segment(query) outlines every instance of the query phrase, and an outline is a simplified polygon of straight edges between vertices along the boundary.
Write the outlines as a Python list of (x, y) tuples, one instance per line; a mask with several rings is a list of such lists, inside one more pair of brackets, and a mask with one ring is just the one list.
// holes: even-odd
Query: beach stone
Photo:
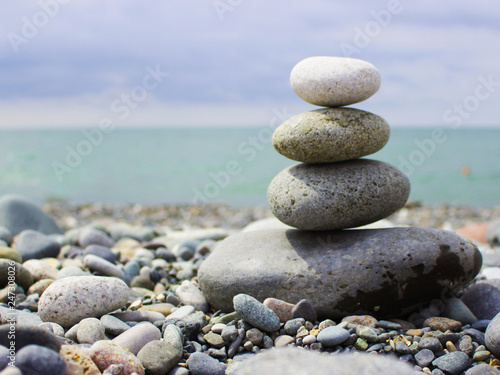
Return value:
[(130, 328), (130, 326), (121, 320), (117, 318), (114, 316), (106, 314), (101, 317), (100, 320), (103, 326), (104, 326), (105, 332), (113, 336), (117, 336), (121, 334)]
[(141, 349), (137, 355), (138, 360), (142, 363), (147, 373), (151, 375), (165, 375), (177, 365), (182, 358), (183, 353), (182, 348), (180, 350), (168, 342), (159, 340), (155, 340), (148, 343)]
[(295, 342), (295, 338), (291, 336), (287, 335), (280, 335), (275, 339), (274, 344), (276, 348), (285, 347), (294, 342)]
[(18, 263), (22, 263), (22, 255), (17, 251), (16, 250), (9, 247), (4, 246), (0, 246), (0, 258), (3, 259), (9, 259), (14, 261)]
[(468, 288), (461, 297), (461, 299), (478, 319), (493, 319), (500, 310), (500, 279), (494, 279), (492, 280), (480, 281)]
[(430, 327), (432, 331), (433, 330), (438, 330), (444, 332), (448, 330), (455, 331), (453, 332), (459, 331), (462, 325), (460, 322), (455, 320), (443, 317), (433, 317), (424, 321), (424, 327)]
[(4, 369), (8, 364), (10, 361), (9, 356), (10, 352), (8, 348), (2, 345), (0, 345), (0, 371)]
[(296, 318), (286, 322), (284, 326), (285, 333), (291, 336), (295, 336), (300, 327), (304, 326), (305, 322), (305, 318)]
[(4, 241), (7, 245), (10, 245), (11, 244), (13, 240), (13, 236), (10, 230), (7, 228), (3, 226), (0, 226), (0, 241)]
[(66, 362), (67, 366), (75, 365), (82, 370), (82, 375), (99, 375), (102, 374), (87, 352), (81, 348), (77, 346), (73, 345), (62, 345), (59, 354)]
[(488, 326), (485, 333), (485, 342), (487, 347), (489, 351), (498, 357), (500, 354), (500, 313), (498, 313), (492, 320)]
[(12, 235), (16, 235), (22, 232), (22, 231), (31, 229), (44, 234), (62, 233), (62, 231), (51, 217), (35, 205), (27, 200), (23, 197), (15, 195), (5, 195), (0, 198), (0, 226), (7, 228), (11, 233)]
[(0, 321), (5, 327), (9, 326), (5, 324), (6, 320), (15, 318), (17, 324), (27, 327), (35, 327), (42, 323), (43, 323), (38, 315), (34, 313), (25, 311), (17, 310), (12, 311), (9, 307), (0, 306)]
[(196, 352), (191, 354), (191, 355), (187, 361), (187, 363), (189, 370), (192, 375), (225, 375), (225, 367), (222, 363), (206, 354), (197, 352)]
[(350, 315), (352, 316), (347, 316), (342, 319), (342, 322), (351, 323), (369, 327), (373, 328), (377, 326), (378, 322), (378, 320), (372, 316), (368, 315)]
[(396, 375), (413, 375), (413, 369), (400, 361), (383, 356), (375, 356), (362, 353), (354, 353), (338, 355), (328, 355), (326, 356), (314, 351), (288, 347), (280, 349), (265, 351), (256, 355), (255, 357), (242, 363), (235, 374), (240, 375), (270, 374), (277, 375), (308, 375), (312, 374), (319, 375), (350, 375), (373, 374)]
[(238, 329), (233, 325), (229, 326), (226, 326), (221, 333), (221, 336), (226, 344), (230, 344), (237, 338), (238, 334)]
[(173, 346), (179, 351), (182, 352), (184, 344), (184, 336), (180, 328), (178, 327), (174, 324), (167, 324), (164, 328), (163, 333), (163, 337), (164, 341), (169, 343)]
[(444, 355), (436, 359), (432, 363), (433, 365), (447, 374), (455, 375), (460, 374), (464, 371), (469, 367), (471, 362), (467, 354), (460, 351), (456, 351)]
[(234, 296), (233, 301), (234, 310), (240, 315), (242, 319), (256, 328), (266, 332), (274, 332), (279, 330), (280, 326), (280, 322), (279, 318), (274, 311), (265, 306), (252, 296), (245, 294), (239, 294)]
[(325, 347), (330, 347), (342, 344), (344, 342), (349, 338), (350, 334), (347, 330), (338, 326), (332, 326), (321, 330), (317, 336), (317, 341), (321, 343)]
[(53, 238), (39, 232), (32, 230), (26, 230), (20, 233), (15, 244), (15, 248), (22, 256), (24, 261), (31, 259), (38, 259), (50, 257), (57, 257), (60, 250), (60, 244), (55, 240)]
[(98, 245), (110, 248), (115, 244), (115, 241), (102, 231), (89, 227), (84, 229), (80, 232), (79, 239), (79, 243), (81, 247), (85, 248), (90, 245)]
[(313, 305), (306, 299), (302, 299), (294, 306), (292, 310), (292, 314), (293, 318), (303, 318), (307, 321), (311, 322), (315, 322), (317, 319), (317, 314), (315, 310)]
[(417, 365), (423, 368), (424, 367), (429, 367), (435, 358), (433, 351), (432, 351), (428, 349), (423, 349), (416, 353), (414, 357), (414, 358)]
[(38, 313), (43, 321), (51, 321), (59, 324), (65, 327), (69, 327), (88, 317), (94, 317), (98, 318), (105, 314), (125, 306), (129, 298), (129, 290), (127, 286), (123, 281), (116, 278), (94, 276), (90, 277), (86, 276), (77, 276), (57, 280), (48, 287), (40, 298), (38, 305)]
[(94, 244), (92, 245), (87, 246), (83, 252), (83, 256), (85, 256), (91, 254), (102, 258), (108, 261), (109, 262), (114, 263), (118, 260), (116, 255), (112, 252), (110, 248), (99, 245)]
[(337, 163), (319, 164), (299, 164), (287, 168), (274, 177), (269, 186), (267, 195), (271, 210), (276, 217), (284, 223), (299, 229), (310, 230), (333, 230), (361, 226), (383, 219), (404, 206), (408, 198), (410, 190), (410, 183), (405, 174), (398, 169), (384, 162), (367, 159), (357, 159)]
[(423, 338), (422, 338), (418, 345), (419, 349), (423, 350), (424, 349), (428, 349), (436, 353), (443, 350), (443, 346), (442, 345), (438, 339), (434, 337), (425, 337)]
[(284, 323), (294, 318), (293, 317), (292, 311), (295, 305), (275, 298), (266, 298), (262, 304), (267, 307), (274, 311), (277, 315), (279, 317), (280, 321)]
[(112, 313), (112, 317), (113, 316), (121, 320), (126, 322), (130, 321), (141, 322), (146, 321), (151, 323), (155, 323), (156, 321), (165, 320), (165, 318), (163, 314), (153, 311), (135, 311), (127, 310), (125, 311), (121, 311)]
[(221, 336), (222, 335), (212, 332), (208, 332), (207, 334), (203, 335), (203, 339), (212, 347), (219, 348), (221, 348), (225, 346), (225, 342)]
[(500, 222), (494, 222), (496, 223), (492, 223), (486, 234), (486, 240), (492, 247), (496, 247), (500, 246)]
[(326, 108), (302, 113), (291, 118), (279, 126), (273, 133), (272, 141), (275, 148), (282, 155), (292, 160), (307, 163), (329, 163), (355, 159), (372, 154), (383, 148), (390, 138), (390, 127), (384, 119), (372, 113), (352, 108)]
[(149, 322), (141, 322), (126, 331), (113, 339), (113, 343), (117, 344), (127, 349), (135, 355), (149, 342), (156, 340), (160, 340), (162, 336), (160, 330), (156, 326)]
[(148, 305), (144, 305), (137, 310), (142, 311), (151, 311), (158, 312), (164, 315), (164, 316), (168, 316), (171, 314), (172, 310), (175, 306), (169, 303), (154, 303), (156, 304)]
[(123, 369), (120, 375), (131, 375), (135, 372), (139, 375), (145, 375), (145, 369), (135, 355), (123, 347), (111, 341), (106, 340), (102, 340), (93, 344), (88, 351), (89, 355), (100, 371), (106, 370), (109, 366), (114, 364), (123, 365)]
[(466, 285), (480, 271), (481, 257), (476, 247), (453, 233), (437, 229), (407, 227), (388, 229), (316, 232), (280, 229), (235, 234), (222, 241), (200, 267), (198, 276), (201, 289), (214, 310), (233, 311), (233, 297), (241, 293), (250, 295), (261, 301), (271, 296), (292, 303), (297, 302), (306, 297), (312, 303), (319, 317), (335, 319), (354, 314), (368, 314), (381, 318), (403, 315), (434, 299), (439, 299), (443, 290)]
[(117, 266), (103, 258), (92, 254), (89, 254), (84, 257), (83, 261), (84, 265), (94, 272), (97, 272), (99, 275), (106, 276), (116, 277), (120, 279), (123, 279), (125, 275), (121, 269)]
[(202, 293), (197, 286), (196, 286), (190, 281), (186, 280), (181, 283), (181, 285), (176, 289), (175, 293), (184, 304), (193, 306), (197, 310), (207, 312), (209, 308), (205, 297)]
[(195, 308), (193, 306), (189, 305), (185, 306), (183, 306), (172, 312), (168, 317), (170, 319), (182, 319), (187, 316), (195, 312)]
[(42, 260), (36, 259), (32, 259), (23, 263), (23, 267), (29, 271), (32, 275), (34, 279), (34, 282), (44, 279), (49, 279), (56, 280), (59, 271), (54, 267)]
[(105, 328), (99, 319), (95, 318), (85, 318), (80, 321), (78, 325), (77, 334), (77, 339), (80, 344), (85, 343), (92, 344), (100, 340), (106, 340), (107, 338), (105, 334)]
[(458, 321), (463, 325), (472, 324), (478, 320), (463, 301), (458, 298), (449, 298), (446, 302), (444, 310), (442, 314), (446, 317)]
[(11, 274), (14, 268), (15, 276), (15, 283), (20, 286), (25, 290), (28, 290), (30, 286), (34, 283), (34, 279), (32, 274), (21, 264), (9, 259), (0, 259), (0, 288), (7, 286), (9, 282), (9, 271)]
[(28, 345), (17, 351), (15, 365), (26, 375), (43, 375), (47, 374), (54, 375), (63, 375), (66, 370), (66, 362), (58, 353), (43, 346), (37, 345)]
[[(45, 329), (18, 323), (15, 326), (15, 333), (16, 351), (31, 344), (45, 347), (58, 353), (61, 345), (59, 338), (57, 336)], [(0, 344), (6, 347), (10, 347), (9, 331), (11, 333), (11, 324), (2, 324), (0, 327)]]
[(346, 57), (315, 56), (307, 58), (299, 62), (292, 70), (290, 78), (290, 84), (295, 93), (302, 99), (311, 104), (327, 107), (337, 107), (349, 105), (363, 101), (369, 98), (379, 89), (381, 82), (381, 77), (377, 70), (371, 63), (358, 59)]
[(44, 329), (55, 335), (60, 337), (64, 337), (65, 333), (65, 331), (63, 327), (56, 323), (50, 322), (46, 322), (38, 325), (37, 327), (40, 328)]
[(490, 364), (484, 364), (484, 363), (473, 367), (467, 370), (464, 374), (467, 375), (500, 375), (500, 371), (496, 368), (489, 365)]

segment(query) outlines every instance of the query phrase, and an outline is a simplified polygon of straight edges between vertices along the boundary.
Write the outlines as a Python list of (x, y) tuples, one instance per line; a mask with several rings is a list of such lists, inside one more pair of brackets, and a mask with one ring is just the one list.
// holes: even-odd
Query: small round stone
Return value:
[(183, 352), (177, 347), (166, 341), (155, 340), (148, 343), (141, 349), (137, 355), (137, 357), (144, 367), (149, 375), (164, 375), (178, 364), (182, 357)]
[(459, 331), (462, 325), (459, 321), (443, 317), (433, 317), (428, 319), (424, 321), (424, 327), (429, 327), (433, 330), (438, 330), (444, 332), (448, 330), (455, 331)]
[(80, 344), (85, 343), (92, 344), (100, 340), (106, 340), (107, 338), (105, 335), (105, 328), (99, 319), (95, 318), (85, 318), (80, 321), (78, 325), (77, 334), (77, 339)]
[(260, 345), (262, 341), (264, 336), (262, 332), (256, 328), (252, 328), (246, 332), (246, 338), (254, 345)]
[(147, 322), (142, 322), (129, 329), (120, 335), (116, 337), (112, 340), (115, 344), (119, 345), (127, 349), (135, 355), (145, 346), (148, 342), (161, 339), (161, 332), (156, 326), (151, 323)]
[(457, 351), (445, 355), (438, 358), (433, 361), (432, 364), (444, 372), (448, 374), (455, 375), (460, 374), (467, 369), (470, 365), (470, 360), (467, 354)]
[(315, 309), (313, 305), (306, 299), (302, 299), (294, 306), (292, 310), (292, 314), (293, 318), (302, 318), (310, 322), (315, 322), (317, 318), (317, 314)]
[(292, 311), (295, 305), (275, 298), (266, 298), (263, 303), (264, 305), (268, 307), (276, 313), (280, 319), (281, 322), (285, 323), (293, 318)]
[(188, 367), (192, 375), (225, 375), (225, 367), (222, 363), (206, 354), (197, 352), (191, 354), (187, 362)]
[(421, 349), (414, 357), (415, 361), (418, 365), (422, 367), (426, 367), (430, 366), (432, 362), (435, 358), (433, 351), (432, 351), (428, 349)]
[(287, 168), (274, 177), (268, 189), (268, 199), (271, 210), (276, 217), (286, 224), (302, 230), (332, 230), (355, 227), (365, 225), (387, 217), (405, 204), (408, 198), (410, 190), (410, 184), (408, 178), (398, 169), (384, 162), (366, 159), (357, 159), (342, 162), (325, 164), (300, 164)]
[(320, 106), (333, 107), (343, 106), (352, 104), (366, 100), (371, 96), (379, 89), (381, 82), (381, 78), (379, 73), (373, 65), (365, 61), (353, 58), (341, 57), (318, 56), (307, 58), (299, 62), (293, 69), (291, 73), (290, 82), (293, 90), (300, 98), (312, 104)]
[(304, 326), (305, 322), (305, 318), (296, 318), (286, 322), (284, 326), (285, 333), (292, 336), (295, 336), (300, 327)]
[(93, 344), (88, 351), (89, 354), (93, 361), (98, 367), (102, 371), (106, 370), (110, 365), (117, 364), (123, 366), (123, 373), (130, 374), (135, 372), (139, 375), (145, 375), (145, 369), (135, 355), (123, 347), (111, 341), (105, 340), (101, 340)]
[(294, 342), (295, 340), (292, 336), (286, 335), (281, 335), (277, 337), (274, 342), (275, 347), (279, 348), (280, 347), (285, 347)]
[(15, 365), (21, 370), (23, 374), (39, 374), (62, 375), (66, 372), (66, 362), (58, 353), (43, 346), (35, 345), (28, 345), (19, 350), (16, 355)]
[(272, 139), (275, 149), (284, 156), (290, 159), (306, 163), (327, 163), (355, 159), (372, 154), (382, 149), (389, 140), (390, 132), (390, 127), (384, 119), (372, 113), (352, 108), (328, 108), (302, 113), (291, 118), (282, 124), (274, 131)]

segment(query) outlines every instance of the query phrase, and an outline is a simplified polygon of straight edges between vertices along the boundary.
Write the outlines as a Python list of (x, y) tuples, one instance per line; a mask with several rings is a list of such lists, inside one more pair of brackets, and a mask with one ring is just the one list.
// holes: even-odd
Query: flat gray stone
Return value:
[(321, 343), (325, 347), (330, 347), (342, 344), (344, 342), (350, 337), (350, 333), (345, 329), (341, 327), (337, 326), (330, 326), (320, 331), (317, 337), (317, 341)]
[(160, 330), (156, 326), (149, 322), (142, 322), (129, 329), (123, 333), (113, 339), (113, 343), (117, 344), (127, 349), (135, 355), (149, 342), (161, 339), (162, 335)]
[(312, 232), (295, 230), (266, 230), (235, 234), (222, 241), (200, 267), (198, 275), (200, 287), (212, 308), (216, 310), (233, 311), (233, 297), (242, 292), (262, 301), (271, 296), (295, 304), (305, 297), (313, 304), (319, 318), (341, 318), (348, 315), (373, 315), (381, 318), (403, 315), (434, 299), (439, 299), (443, 291), (452, 288), (460, 288), (472, 280), (481, 268), (481, 256), (475, 245), (455, 234), (444, 230), (407, 227), (401, 228)]
[(105, 259), (98, 256), (92, 254), (88, 254), (83, 258), (83, 262), (86, 267), (88, 267), (91, 271), (96, 272), (100, 275), (105, 276), (109, 276), (116, 277), (121, 279), (125, 276), (123, 272), (119, 267)]
[(327, 163), (355, 159), (372, 154), (382, 149), (389, 139), (390, 133), (390, 128), (387, 122), (382, 118), (369, 112), (352, 108), (326, 108), (302, 113), (291, 118), (282, 124), (274, 131), (272, 140), (275, 148), (282, 155), (292, 160), (308, 163)]
[(455, 351), (442, 356), (432, 361), (433, 366), (437, 367), (444, 372), (448, 374), (456, 375), (460, 374), (467, 369), (470, 365), (471, 361), (467, 354), (463, 352), (459, 351)]
[(478, 319), (493, 319), (500, 310), (500, 279), (494, 279), (492, 280), (480, 281), (468, 288), (461, 297), (461, 299)]
[(19, 350), (16, 354), (16, 358), (15, 365), (21, 370), (23, 374), (28, 375), (48, 374), (55, 375), (63, 375), (66, 370), (66, 362), (58, 353), (43, 346), (37, 345), (28, 345)]
[(43, 321), (48, 321), (57, 323), (64, 327), (69, 327), (77, 323), (84, 318), (93, 317), (99, 318), (103, 315), (125, 306), (129, 298), (129, 288), (122, 280), (112, 277), (86, 276), (76, 276), (60, 279), (51, 284), (45, 291), (40, 298), (38, 305), (38, 313)]
[(398, 169), (386, 163), (368, 159), (358, 159), (341, 162), (326, 164), (298, 164), (285, 169), (274, 178), (269, 186), (267, 195), (271, 210), (276, 217), (284, 223), (299, 229), (310, 230), (331, 230), (355, 227), (365, 225), (383, 219), (404, 206), (408, 198), (410, 190), (410, 183), (405, 174)]
[(381, 82), (381, 78), (379, 73), (375, 67), (370, 63), (359, 59), (344, 57), (317, 56), (307, 58), (299, 62), (292, 70), (290, 78), (290, 82), (293, 90), (299, 97), (309, 103), (320, 106), (329, 107), (335, 107), (344, 106), (360, 102), (365, 100), (372, 96), (379, 89)]
[(0, 226), (7, 228), (11, 233), (12, 235), (16, 235), (25, 230), (29, 229), (37, 231), (45, 234), (62, 233), (62, 231), (51, 217), (35, 205), (27, 200), (23, 197), (15, 195), (5, 195), (0, 198)]
[(198, 352), (193, 352), (187, 361), (188, 367), (192, 375), (224, 375), (226, 366), (214, 358), (213, 358), (206, 354)]
[(413, 369), (407, 365), (395, 359), (391, 359), (384, 356), (377, 356), (360, 353), (333, 355), (324, 355), (310, 350), (294, 348), (282, 348), (284, 349), (267, 350), (244, 362), (239, 366), (234, 374), (239, 375), (271, 374), (276, 375), (308, 375), (312, 374), (319, 375), (358, 375), (373, 374), (396, 375), (413, 375)]

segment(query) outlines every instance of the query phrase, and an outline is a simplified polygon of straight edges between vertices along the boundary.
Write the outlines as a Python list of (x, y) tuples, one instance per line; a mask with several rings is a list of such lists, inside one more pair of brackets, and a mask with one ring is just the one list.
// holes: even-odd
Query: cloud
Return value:
[[(96, 1), (42, 0), (35, 2), (21, 0), (17, 2), (4, 2), (0, 6), (0, 108), (5, 110), (1, 126), (87, 125), (98, 119), (115, 93), (128, 92), (142, 80), (146, 67), (160, 65), (170, 76), (134, 114), (136, 123), (148, 125), (221, 124), (246, 125), (264, 121), (269, 108), (286, 104), (298, 110), (314, 109), (295, 96), (288, 83), (290, 70), (302, 58), (317, 55), (343, 55), (342, 45), (349, 44), (360, 50), (352, 56), (370, 61), (378, 67), (383, 77), (383, 87), (374, 97), (358, 106), (382, 114), (400, 124), (428, 124), (442, 121), (440, 114), (474, 90), (478, 77), (492, 75), (500, 80), (499, 58), (500, 28), (494, 17), (497, 1), (481, 0), (474, 3), (458, 0), (452, 4), (440, 2), (400, 0), (341, 3), (325, 0), (274, 2), (260, 0), (233, 2), (224, 1), (231, 9), (221, 15), (211, 1), (194, 4), (180, 1), (151, 1), (143, 3), (127, 0)], [(12, 33), (22, 36), (26, 22), (31, 22), (49, 4), (60, 4), (54, 16), (15, 53), (8, 39)], [(355, 38), (376, 21), (396, 1), (401, 12), (390, 14), (390, 20), (361, 48)], [(491, 101), (483, 103), (467, 123), (498, 123), (493, 94)], [(205, 115), (184, 112), (189, 107)]]

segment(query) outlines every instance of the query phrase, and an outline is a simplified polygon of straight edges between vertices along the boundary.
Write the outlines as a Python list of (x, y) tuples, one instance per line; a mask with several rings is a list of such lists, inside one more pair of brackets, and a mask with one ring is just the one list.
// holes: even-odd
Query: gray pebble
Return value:
[(85, 249), (83, 253), (84, 256), (90, 254), (98, 256), (108, 261), (108, 262), (115, 263), (117, 260), (117, 256), (112, 252), (110, 248), (99, 245), (90, 245), (85, 248)]
[(222, 330), (221, 335), (225, 343), (228, 344), (232, 343), (236, 338), (238, 335), (238, 329), (233, 325), (229, 326), (227, 326)]
[(192, 375), (225, 375), (225, 367), (222, 363), (206, 354), (197, 352), (194, 352), (189, 358), (187, 362), (188, 367)]
[(137, 357), (144, 367), (149, 375), (163, 375), (172, 369), (178, 364), (182, 357), (183, 352), (182, 348), (177, 347), (166, 341), (155, 340), (149, 342), (138, 352)]
[(75, 266), (67, 266), (58, 271), (57, 278), (57, 280), (61, 279), (74, 276), (92, 276), (92, 274), (83, 270), (79, 267)]
[(0, 371), (4, 369), (8, 364), (10, 362), (9, 355), (10, 354), (9, 350), (6, 346), (0, 345)]
[(493, 319), (500, 310), (500, 279), (494, 279), (492, 280), (480, 281), (468, 288), (461, 297), (461, 299), (478, 319)]
[(478, 320), (475, 316), (463, 301), (457, 298), (451, 298), (446, 301), (444, 310), (442, 316), (459, 321), (464, 325), (468, 324), (472, 324)]
[(130, 326), (114, 316), (106, 314), (101, 317), (100, 320), (105, 329), (105, 332), (113, 336), (117, 336), (124, 332), (130, 328)]
[(427, 349), (423, 349), (421, 350), (415, 354), (414, 358), (416, 363), (423, 368), (424, 367), (429, 367), (434, 359), (435, 359), (435, 355), (434, 354), (431, 350)]
[(286, 322), (284, 326), (285, 333), (291, 336), (296, 336), (297, 332), (300, 327), (304, 326), (305, 322), (305, 318), (296, 318)]
[(93, 244), (111, 248), (114, 244), (116, 242), (106, 234), (96, 229), (92, 228), (86, 228), (81, 231), (79, 238), (79, 243), (84, 249), (88, 246)]
[(145, 346), (148, 342), (161, 339), (161, 333), (159, 329), (152, 324), (148, 322), (144, 322), (134, 326), (118, 336), (113, 339), (112, 342), (125, 348), (135, 355)]
[(498, 313), (493, 319), (488, 326), (485, 333), (485, 342), (488, 349), (492, 353), (497, 356), (500, 356), (500, 313)]
[(317, 319), (317, 314), (315, 309), (311, 303), (306, 299), (301, 299), (292, 309), (292, 314), (293, 318), (303, 318), (307, 321), (312, 322), (314, 323)]
[(63, 375), (66, 370), (66, 362), (58, 353), (43, 346), (35, 345), (28, 345), (19, 350), (16, 355), (16, 366), (21, 370), (23, 374), (28, 375), (48, 374), (53, 375)]
[(40, 259), (50, 257), (57, 257), (60, 250), (60, 244), (56, 241), (48, 236), (33, 230), (26, 230), (20, 233), (16, 242), (15, 249), (22, 255), (23, 261), (31, 259)]
[(442, 345), (438, 339), (433, 337), (427, 337), (420, 340), (419, 345), (418, 344), (419, 349), (428, 349), (436, 353), (443, 350), (443, 346)]
[(94, 272), (98, 273), (99, 275), (104, 276), (116, 277), (120, 279), (124, 279), (124, 274), (122, 270), (117, 266), (103, 258), (92, 254), (89, 254), (84, 257), (83, 261), (84, 265)]
[(332, 326), (326, 328), (319, 332), (317, 337), (317, 341), (325, 347), (330, 347), (342, 344), (344, 342), (350, 337), (350, 332), (338, 326)]
[(469, 369), (465, 372), (465, 375), (500, 375), (500, 371), (496, 368), (491, 366), (488, 364), (480, 364), (478, 365), (473, 367)]
[(402, 328), (401, 324), (388, 321), (384, 320), (380, 320), (377, 322), (377, 326), (384, 329), (389, 330), (398, 330)]
[(469, 367), (471, 362), (467, 354), (459, 351), (455, 351), (444, 355), (434, 360), (432, 364), (444, 372), (453, 375), (461, 374), (464, 371)]
[(253, 297), (246, 294), (239, 294), (233, 297), (233, 303), (235, 311), (240, 315), (242, 319), (258, 329), (268, 332), (274, 332), (279, 330), (280, 326), (280, 320), (274, 311), (264, 305)]

